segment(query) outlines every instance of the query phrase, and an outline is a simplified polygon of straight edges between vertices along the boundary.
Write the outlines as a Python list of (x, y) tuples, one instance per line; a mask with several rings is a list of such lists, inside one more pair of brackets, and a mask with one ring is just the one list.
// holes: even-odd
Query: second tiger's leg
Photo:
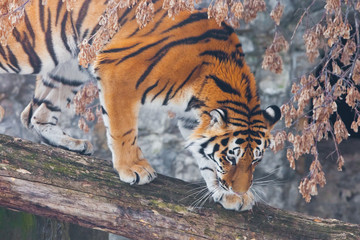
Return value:
[(83, 83), (81, 82), (68, 82), (67, 85), (65, 81), (61, 82), (59, 78), (55, 80), (48, 76), (43, 77), (38, 75), (34, 97), (28, 105), (23, 111), (21, 115), (21, 120), (24, 126), (30, 129), (38, 134), (43, 142), (50, 145), (87, 155), (93, 153), (93, 148), (90, 142), (86, 140), (73, 138), (66, 134), (58, 124), (60, 116), (67, 106), (72, 100), (76, 93), (80, 88)]
[(155, 171), (144, 157), (140, 149), (137, 144), (138, 131), (137, 127), (139, 102), (135, 95), (123, 89), (119, 89), (119, 85), (115, 86), (111, 86), (111, 84), (105, 84), (100, 87), (100, 101), (102, 105), (103, 118), (107, 133), (107, 138), (109, 147), (112, 153), (113, 166), (119, 174), (120, 180), (132, 184), (145, 184), (151, 181), (157, 176)]

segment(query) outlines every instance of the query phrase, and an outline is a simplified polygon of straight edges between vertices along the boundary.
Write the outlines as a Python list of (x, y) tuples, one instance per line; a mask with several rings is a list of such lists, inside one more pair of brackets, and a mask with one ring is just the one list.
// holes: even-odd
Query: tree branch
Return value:
[(246, 238), (271, 239), (356, 239), (360, 234), (360, 226), (341, 222), (337, 220), (316, 218), (282, 210), (259, 204), (251, 211), (240, 213), (223, 209), (220, 205), (212, 203), (206, 203), (202, 209), (197, 211), (191, 211), (187, 209), (196, 199), (189, 194), (197, 185), (191, 184), (161, 175), (150, 184), (142, 186), (132, 186), (120, 182), (117, 175), (113, 170), (110, 162), (81, 155), (48, 146), (33, 143), (0, 134), (0, 205), (12, 209), (24, 211), (43, 216), (71, 222), (86, 227), (98, 229), (136, 239), (241, 239)]

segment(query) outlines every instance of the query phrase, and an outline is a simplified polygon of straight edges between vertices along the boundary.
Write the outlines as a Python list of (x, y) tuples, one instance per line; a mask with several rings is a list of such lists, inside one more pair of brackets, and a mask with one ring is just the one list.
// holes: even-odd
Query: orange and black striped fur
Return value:
[[(254, 77), (245, 61), (240, 42), (233, 30), (225, 24), (219, 25), (213, 20), (208, 20), (206, 11), (182, 12), (172, 20), (167, 17), (167, 12), (161, 9), (162, 1), (153, 1), (155, 5), (155, 18), (146, 28), (139, 30), (135, 17), (135, 8), (123, 9), (119, 14), (120, 30), (99, 54), (93, 67), (100, 91), (100, 99), (109, 146), (112, 152), (114, 168), (118, 171), (121, 180), (133, 184), (146, 184), (156, 177), (156, 173), (145, 158), (137, 144), (137, 121), (140, 105), (150, 105), (175, 112), (178, 120), (181, 132), (187, 140), (187, 145), (198, 162), (201, 173), (213, 198), (227, 209), (244, 210), (250, 209), (255, 202), (251, 189), (254, 168), (260, 161), (264, 151), (270, 144), (271, 136), (270, 131), (280, 117), (280, 109), (273, 105), (261, 111)], [(77, 89), (73, 75), (49, 69), (34, 72), (45, 76), (38, 83), (34, 99), (23, 113), (24, 124), (39, 128), (38, 133), (45, 139), (49, 137), (40, 127), (47, 126), (58, 128), (57, 121), (51, 122), (55, 110), (59, 110)], [(77, 52), (76, 44), (68, 51), (65, 43), (71, 41), (79, 43), (81, 39), (95, 29), (96, 25), (91, 26), (95, 21), (86, 15), (77, 29), (76, 23), (80, 17), (84, 4), (78, 0), (79, 7), (74, 12), (67, 26), (66, 39), (62, 38), (60, 26), (52, 28), (52, 38), (55, 54), (70, 52), (68, 61), (58, 61), (56, 65), (48, 46), (46, 34), (36, 43), (42, 45), (43, 49), (35, 49), (36, 54), (45, 53), (39, 57), (40, 61), (50, 61), (54, 70), (62, 64), (74, 64), (70, 70), (75, 72), (74, 76), (86, 75), (87, 71), (79, 68), (75, 61)], [(4, 62), (2, 58), (0, 67), (10, 71), (9, 64), (19, 72), (27, 62), (27, 58), (21, 59), (16, 53), (17, 65), (11, 58), (8, 49), (2, 49), (8, 60)], [(45, 23), (44, 29), (55, 21), (56, 9), (46, 6), (44, 12), (50, 12), (37, 20), (38, 30), (42, 30), (41, 23)], [(74, 147), (78, 140), (63, 143), (47, 141), (51, 144), (75, 151), (89, 152), (89, 143), (83, 141), (83, 148)], [(13, 44), (24, 45), (14, 37), (9, 43), (9, 50)], [(46, 122), (36, 122), (39, 113), (45, 115)], [(19, 34), (31, 35), (25, 24)], [(61, 102), (54, 102), (53, 95), (61, 95)], [(57, 5), (61, 0), (53, 2), (49, 0), (47, 5)], [(90, 3), (87, 12), (95, 11), (94, 6)], [(55, 132), (50, 134), (52, 138), (63, 133)], [(63, 19), (66, 13), (61, 9)], [(52, 13), (51, 20), (45, 21)], [(85, 76), (80, 81), (87, 81)]]
[(7, 46), (0, 46), (0, 73), (34, 74), (38, 75), (34, 97), (20, 117), (24, 125), (38, 134), (45, 143), (85, 154), (92, 154), (92, 145), (89, 141), (70, 138), (58, 125), (58, 120), (60, 115), (82, 85), (93, 77), (87, 69), (81, 68), (78, 64), (78, 45), (84, 38), (88, 38), (98, 30), (97, 21), (106, 7), (105, 0), (78, 0), (72, 12), (66, 11), (66, 4), (59, 0), (47, 1), (47, 5), (42, 5), (42, 0), (32, 0), (25, 7), (25, 18), (20, 22), (9, 36)]

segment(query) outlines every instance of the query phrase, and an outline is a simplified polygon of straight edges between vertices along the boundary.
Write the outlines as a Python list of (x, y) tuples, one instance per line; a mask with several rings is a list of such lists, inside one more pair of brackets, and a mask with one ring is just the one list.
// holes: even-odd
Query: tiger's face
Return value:
[(199, 128), (201, 132), (195, 140), (198, 153), (202, 155), (202, 159), (200, 169), (214, 172), (209, 176), (214, 176), (212, 180), (214, 189), (223, 191), (241, 196), (247, 192), (252, 185), (253, 175), (256, 166), (262, 159), (265, 149), (269, 147), (271, 143), (271, 136), (270, 132), (274, 125), (281, 117), (280, 109), (276, 106), (271, 106), (263, 111), (259, 109), (247, 118), (239, 117), (224, 109), (216, 109), (211, 111), (207, 114), (203, 114)]

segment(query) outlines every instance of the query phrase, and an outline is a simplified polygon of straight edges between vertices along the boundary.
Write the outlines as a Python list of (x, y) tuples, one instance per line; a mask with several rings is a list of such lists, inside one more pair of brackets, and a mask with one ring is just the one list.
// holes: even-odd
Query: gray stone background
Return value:
[[(319, 195), (312, 198), (311, 203), (305, 203), (298, 191), (298, 186), (300, 179), (306, 176), (311, 159), (306, 156), (297, 161), (297, 167), (295, 171), (290, 168), (285, 156), (285, 150), (275, 154), (268, 150), (263, 161), (259, 164), (254, 177), (266, 181), (257, 188), (263, 202), (276, 207), (300, 212), (319, 217), (334, 218), (353, 223), (360, 223), (360, 160), (359, 139), (351, 138), (340, 145), (345, 161), (345, 167), (343, 172), (337, 172), (336, 156), (330, 154), (334, 150), (332, 141), (319, 143), (320, 158), (327, 178), (327, 183), (324, 188), (319, 189)], [(267, 46), (272, 42), (274, 31), (274, 23), (269, 16), (271, 9), (277, 4), (277, 0), (267, 0), (267, 13), (260, 14), (255, 21), (247, 25), (243, 23), (239, 32), (239, 37), (243, 45), (246, 59), (256, 77), (263, 108), (273, 104), (280, 106), (289, 100), (291, 83), (315, 67), (307, 62), (302, 36), (307, 25), (312, 26), (323, 12), (323, 3), (311, 7), (311, 13), (297, 31), (288, 51), (282, 54), (285, 68), (281, 74), (273, 74), (261, 68), (262, 58)], [(159, 173), (189, 181), (202, 181), (196, 162), (188, 151), (184, 150), (184, 141), (178, 131), (175, 120), (169, 118), (167, 113), (153, 112), (147, 109), (143, 109), (140, 114), (139, 133), (139, 143), (145, 155)], [(20, 113), (32, 97), (35, 79), (29, 76), (3, 75), (0, 79), (0, 104), (6, 111), (4, 120), (0, 124), (0, 133), (16, 136), (38, 142), (39, 140), (27, 130), (23, 128), (19, 120)], [(76, 137), (86, 138), (91, 140), (96, 149), (95, 156), (108, 159), (111, 157), (106, 145), (104, 127), (100, 123), (93, 126), (89, 134), (85, 134), (76, 127), (77, 123), (69, 110), (69, 114), (65, 114), (61, 122), (66, 130)], [(279, 29), (289, 42), (296, 24), (305, 9), (312, 1), (284, 0), (280, 2), (286, 6)], [(282, 129), (284, 125), (282, 121), (276, 125), (276, 129)]]

